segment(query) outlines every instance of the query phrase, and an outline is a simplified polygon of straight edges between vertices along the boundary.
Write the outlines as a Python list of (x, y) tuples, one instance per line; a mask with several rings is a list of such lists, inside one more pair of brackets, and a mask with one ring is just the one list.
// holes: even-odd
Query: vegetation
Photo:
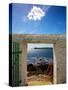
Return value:
[(27, 65), (27, 72), (28, 70), (27, 75), (27, 79), (28, 85), (49, 85), (53, 83), (53, 64), (47, 64), (41, 65), (43, 64), (36, 65), (31, 64)]

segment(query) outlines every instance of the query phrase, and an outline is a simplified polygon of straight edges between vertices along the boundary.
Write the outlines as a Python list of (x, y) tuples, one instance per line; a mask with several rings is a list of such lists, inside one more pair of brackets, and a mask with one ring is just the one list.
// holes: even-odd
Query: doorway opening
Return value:
[(53, 67), (54, 69), (53, 62), (53, 58), (54, 60), (53, 55), (53, 44), (49, 44), (41, 43), (43, 44), (39, 43), (28, 43), (27, 52), (27, 84), (31, 86), (32, 85), (48, 85), (53, 84)]

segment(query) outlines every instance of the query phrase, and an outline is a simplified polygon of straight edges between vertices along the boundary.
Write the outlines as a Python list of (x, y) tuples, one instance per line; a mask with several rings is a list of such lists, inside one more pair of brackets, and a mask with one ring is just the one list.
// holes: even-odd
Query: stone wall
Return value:
[(27, 43), (23, 42), (20, 42), (20, 48), (22, 52), (21, 56), (20, 57), (19, 64), (20, 66), (19, 67), (20, 73), (21, 85), (27, 85)]
[[(19, 38), (18, 41), (20, 43), (22, 52), (20, 63), (20, 74), (22, 82), (22, 85), (26, 85), (27, 83), (27, 61), (26, 63), (27, 57), (27, 44), (30, 43), (52, 43), (54, 46), (54, 52), (53, 50), (54, 54), (53, 52), (54, 56), (54, 65), (53, 78), (54, 84), (65, 83), (66, 81), (66, 46), (65, 35), (14, 35), (13, 38), (16, 39), (17, 42), (17, 38)], [(26, 38), (25, 40), (23, 39)], [(21, 41), (20, 39), (21, 37)], [(27, 39), (28, 37), (28, 41)], [(41, 38), (43, 39), (40, 39)]]
[[(55, 76), (56, 80), (56, 83), (60, 84), (61, 83), (65, 83), (66, 81), (66, 42), (64, 41), (57, 41), (55, 45), (54, 43), (55, 56), (56, 64), (56, 68), (54, 67), (56, 71), (53, 72), (56, 73), (56, 78)], [(54, 62), (54, 64), (55, 64), (55, 63)]]

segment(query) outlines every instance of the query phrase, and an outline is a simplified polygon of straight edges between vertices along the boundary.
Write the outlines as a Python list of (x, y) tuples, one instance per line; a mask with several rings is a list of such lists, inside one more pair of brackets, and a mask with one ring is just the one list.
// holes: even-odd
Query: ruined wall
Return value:
[[(55, 85), (57, 83), (58, 84), (67, 82), (66, 81), (66, 45), (65, 36), (61, 35), (50, 35), (46, 36), (45, 34), (45, 36), (41, 35), (43, 36), (39, 35), (40, 36), (34, 35), (35, 36), (31, 35), (33, 36), (29, 35), (26, 35), (25, 37), (29, 36), (30, 36), (29, 40), (25, 40), (25, 43), (22, 39), (20, 44), (22, 52), (20, 62), (20, 74), (22, 82), (22, 85), (26, 85), (27, 83), (27, 60), (26, 62), (27, 58), (27, 44), (30, 43), (53, 43), (54, 45), (54, 68), (53, 75), (54, 73), (53, 80)], [(24, 37), (23, 35), (21, 35), (20, 37), (20, 34), (18, 38), (22, 38), (22, 36)], [(42, 39), (41, 40), (39, 39), (41, 36)], [(37, 39), (38, 40), (35, 39), (36, 37)], [(47, 38), (47, 39), (43, 39), (46, 38)], [(48, 39), (49, 38), (49, 41)]]
[(20, 57), (19, 65), (20, 75), (19, 73), (21, 81), (21, 85), (27, 85), (27, 43), (23, 42), (20, 43), (20, 48), (22, 52), (21, 56)]
[[(65, 83), (66, 81), (66, 43), (63, 39), (63, 41), (57, 41), (55, 45), (54, 43), (54, 47), (55, 57), (56, 62), (55, 60), (56, 64), (56, 69), (54, 66), (55, 70), (54, 73), (56, 73), (56, 78), (55, 76), (56, 80), (56, 83), (60, 84), (61, 83)], [(54, 62), (54, 64), (55, 64), (55, 63)]]

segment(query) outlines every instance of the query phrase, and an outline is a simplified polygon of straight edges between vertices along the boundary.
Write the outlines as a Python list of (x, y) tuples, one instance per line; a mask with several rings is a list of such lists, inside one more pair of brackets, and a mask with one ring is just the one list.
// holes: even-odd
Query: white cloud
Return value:
[(28, 12), (27, 18), (30, 20), (35, 20), (33, 21), (39, 20), (43, 19), (41, 18), (45, 16), (45, 12), (39, 7), (35, 6), (34, 5), (29, 13)]

